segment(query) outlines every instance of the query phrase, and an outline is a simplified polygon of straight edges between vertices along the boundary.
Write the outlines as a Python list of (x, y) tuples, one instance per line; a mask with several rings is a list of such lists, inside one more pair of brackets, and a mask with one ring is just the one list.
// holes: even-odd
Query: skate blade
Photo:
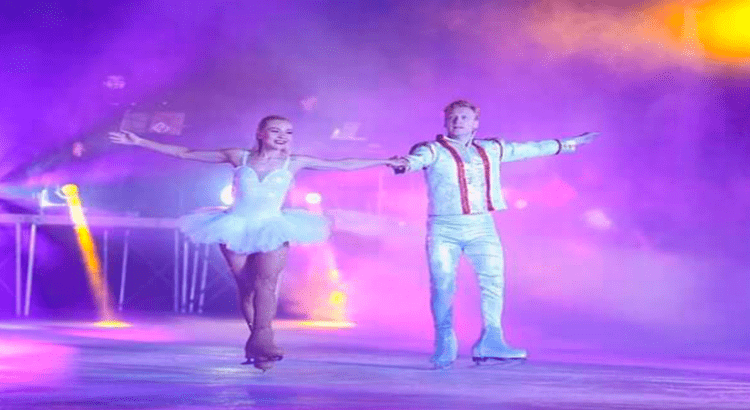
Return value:
[(252, 365), (257, 361), (261, 360), (270, 362), (279, 361), (283, 359), (283, 355), (274, 355), (276, 356), (267, 357), (263, 356), (253, 357), (247, 357), (245, 362), (240, 363), (243, 365)]
[(504, 364), (525, 362), (527, 357), (473, 357), (472, 360), (476, 365), (487, 364)]
[(443, 364), (433, 363), (433, 370), (450, 370), (453, 366), (453, 362), (445, 364)]
[(271, 369), (274, 365), (275, 361), (255, 361), (253, 364), (254, 367), (264, 372)]
[[(265, 372), (274, 366), (275, 362), (279, 361), (283, 359), (283, 355), (276, 355), (272, 356), (257, 356), (252, 359), (252, 363), (247, 363), (253, 365), (254, 367), (259, 369)], [(250, 362), (250, 360), (247, 361)]]

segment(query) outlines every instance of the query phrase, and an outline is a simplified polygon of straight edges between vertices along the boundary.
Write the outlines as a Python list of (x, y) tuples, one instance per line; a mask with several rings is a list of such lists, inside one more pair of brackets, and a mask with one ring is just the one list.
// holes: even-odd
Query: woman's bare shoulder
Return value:
[(241, 148), (226, 148), (222, 149), (232, 166), (238, 166), (242, 164), (242, 159), (245, 154), (249, 155), (249, 150)]

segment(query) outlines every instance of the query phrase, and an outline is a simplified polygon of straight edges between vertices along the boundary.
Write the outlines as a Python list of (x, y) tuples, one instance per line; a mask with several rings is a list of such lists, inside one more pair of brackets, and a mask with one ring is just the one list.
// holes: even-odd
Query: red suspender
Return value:
[(437, 141), (445, 148), (446, 148), (454, 159), (457, 166), (458, 178), (461, 200), (462, 210), (464, 214), (470, 214), (471, 212), (468, 196), (468, 190), (464, 165), (463, 161), (457, 151), (445, 141), (443, 136), (439, 135)]
[(476, 141), (473, 141), (473, 144), (477, 149), (482, 160), (484, 167), (485, 178), (486, 192), (486, 197), (487, 207), (490, 212), (495, 210), (492, 203), (491, 192), (491, 170), (489, 158), (484, 148), (479, 145)]

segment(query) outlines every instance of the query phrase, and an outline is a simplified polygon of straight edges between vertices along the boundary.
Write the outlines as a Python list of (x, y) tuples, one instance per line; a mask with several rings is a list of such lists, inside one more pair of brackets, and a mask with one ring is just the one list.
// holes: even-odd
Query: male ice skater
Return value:
[(461, 100), (450, 103), (444, 110), (447, 136), (438, 135), (437, 140), (416, 144), (402, 162), (402, 167), (395, 167), (397, 173), (424, 169), (429, 197), (426, 245), (431, 285), (431, 308), (435, 329), (435, 352), (431, 359), (436, 368), (448, 368), (457, 357), (457, 339), (453, 328), (452, 301), (456, 288), (456, 269), (461, 252), (467, 256), (477, 274), (481, 293), (482, 332), (472, 351), (473, 359), (477, 363), (491, 359), (521, 359), (526, 357), (526, 351), (509, 346), (504, 339), (501, 321), (503, 304), (504, 270), (503, 250), (490, 211), (507, 209), (501, 190), (500, 177), (501, 163), (543, 156), (574, 152), (577, 146), (591, 142), (598, 133), (586, 133), (576, 137), (521, 143), (490, 139), (475, 139), (479, 123), (479, 109), (469, 102)]

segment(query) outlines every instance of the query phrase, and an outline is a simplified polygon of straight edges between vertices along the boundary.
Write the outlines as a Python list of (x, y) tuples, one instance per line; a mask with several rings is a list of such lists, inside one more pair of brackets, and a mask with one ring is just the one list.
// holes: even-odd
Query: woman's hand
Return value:
[(405, 158), (399, 157), (392, 157), (388, 159), (387, 165), (393, 168), (404, 167), (408, 166), (408, 162)]
[(400, 174), (405, 172), (408, 167), (408, 162), (405, 158), (401, 157), (394, 156), (394, 157), (389, 158), (387, 165), (392, 168), (395, 174)]
[(109, 138), (112, 143), (120, 144), (125, 145), (140, 145), (143, 139), (134, 133), (129, 131), (122, 130), (122, 131), (109, 132)]

